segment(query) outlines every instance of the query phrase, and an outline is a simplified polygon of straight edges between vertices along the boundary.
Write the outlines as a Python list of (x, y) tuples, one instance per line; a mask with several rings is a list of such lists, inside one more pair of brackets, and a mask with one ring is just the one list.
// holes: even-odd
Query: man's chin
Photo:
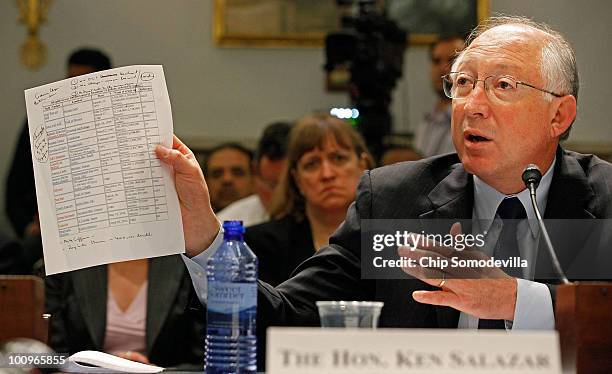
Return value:
[(469, 173), (480, 177), (485, 176), (489, 174), (494, 172), (495, 165), (493, 165), (489, 162), (481, 157), (477, 157), (463, 156), (461, 159), (464, 169)]

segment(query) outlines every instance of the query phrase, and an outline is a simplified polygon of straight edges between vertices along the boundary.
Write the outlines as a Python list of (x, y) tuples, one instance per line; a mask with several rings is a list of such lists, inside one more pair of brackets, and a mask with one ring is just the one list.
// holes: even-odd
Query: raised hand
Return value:
[(203, 173), (192, 151), (174, 135), (172, 150), (158, 144), (155, 152), (160, 160), (173, 168), (176, 190), (178, 195), (182, 218), (187, 256), (192, 257), (202, 252), (212, 243), (220, 228), (219, 222), (216, 217), (211, 206), (209, 193)]
[[(441, 287), (436, 291), (415, 291), (412, 296), (418, 302), (435, 305), (448, 306), (479, 318), (513, 320), (517, 293), (517, 280), (496, 267), (463, 267), (459, 268), (453, 267), (443, 268), (414, 266), (402, 268), (406, 273), (432, 286)], [(415, 264), (419, 264), (421, 258), (426, 257), (439, 260), (446, 260), (449, 265), (453, 256), (463, 260), (487, 260), (489, 257), (481, 251), (469, 248), (459, 252), (453, 248), (444, 247), (435, 243), (424, 245), (415, 240), (416, 248), (401, 247), (397, 250), (400, 256), (413, 259)], [(461, 224), (455, 223), (451, 228), (450, 233), (455, 236), (461, 234)]]

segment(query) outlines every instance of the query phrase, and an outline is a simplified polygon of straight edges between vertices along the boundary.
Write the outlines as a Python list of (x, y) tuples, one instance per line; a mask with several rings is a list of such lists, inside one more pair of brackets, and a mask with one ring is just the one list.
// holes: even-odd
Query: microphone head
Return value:
[(541, 178), (542, 178), (542, 174), (540, 170), (537, 165), (533, 164), (529, 164), (524, 170), (522, 174), (522, 179), (528, 189), (532, 183), (536, 189), (539, 185)]

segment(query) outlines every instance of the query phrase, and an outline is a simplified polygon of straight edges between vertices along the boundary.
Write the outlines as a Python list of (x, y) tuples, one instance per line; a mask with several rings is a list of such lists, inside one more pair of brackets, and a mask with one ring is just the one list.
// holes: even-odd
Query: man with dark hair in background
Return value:
[(451, 68), (451, 65), (456, 55), (463, 47), (464, 39), (459, 36), (447, 36), (439, 39), (433, 44), (429, 50), (430, 62), (430, 77), (433, 88), (437, 96), (436, 104), (433, 110), (425, 115), (424, 119), (417, 130), (415, 136), (415, 149), (424, 157), (428, 157), (441, 154), (455, 152), (451, 135), (451, 100), (445, 94), (443, 90), (441, 77), (449, 73)]
[(270, 219), (269, 210), (269, 206), (283, 169), (285, 165), (288, 139), (291, 128), (291, 124), (286, 122), (276, 122), (267, 126), (264, 130), (262, 136), (259, 141), (253, 166), (253, 181), (255, 194), (234, 202), (218, 213), (219, 220), (241, 220), (245, 226), (250, 226), (265, 222)]
[[(40, 236), (40, 228), (38, 220), (38, 213), (32, 159), (30, 141), (27, 120), (25, 120), (18, 141), (6, 183), (6, 212), (15, 232), (19, 237)], [(70, 55), (67, 64), (67, 77), (73, 77), (98, 71), (110, 69), (112, 65), (109, 57), (100, 50), (83, 48), (75, 51)]]
[(245, 147), (237, 143), (222, 143), (210, 150), (206, 158), (204, 169), (204, 174), (208, 183), (208, 187), (212, 206), (215, 212), (222, 210), (230, 204), (236, 201), (246, 197), (253, 193), (253, 186), (251, 165), (253, 158), (253, 153)]

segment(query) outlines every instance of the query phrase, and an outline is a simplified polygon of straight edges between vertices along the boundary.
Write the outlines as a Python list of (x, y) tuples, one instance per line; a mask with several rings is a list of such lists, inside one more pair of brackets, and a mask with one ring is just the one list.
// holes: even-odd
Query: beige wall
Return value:
[[(112, 57), (116, 66), (132, 64), (160, 64), (164, 66), (171, 98), (176, 132), (183, 137), (256, 137), (268, 121), (298, 117), (312, 110), (347, 104), (343, 94), (329, 94), (324, 91), (321, 67), (325, 59), (321, 49), (226, 49), (214, 47), (211, 36), (212, 0), (53, 0), (47, 23), (42, 27), (41, 37), (48, 47), (48, 64), (38, 72), (30, 72), (21, 66), (18, 59), (18, 50), (25, 37), (25, 27), (17, 23), (17, 7), (15, 1), (2, 0), (0, 4), (0, 70), (3, 74), (0, 110), (3, 126), (0, 138), (0, 178), (6, 175), (16, 138), (25, 113), (23, 94), (24, 89), (63, 78), (65, 58), (75, 48), (88, 45), (104, 48)], [(548, 22), (566, 34), (577, 50), (582, 83), (580, 102), (580, 112), (573, 138), (584, 141), (612, 141), (612, 126), (608, 125), (608, 114), (603, 110), (612, 97), (608, 82), (608, 64), (611, 59), (612, 35), (606, 18), (612, 13), (612, 2), (601, 0), (582, 2), (571, 0), (491, 0), (491, 10), (526, 15)], [(414, 128), (433, 100), (427, 80), (427, 54), (425, 48), (413, 48), (407, 52), (405, 77), (399, 84), (393, 105), (396, 131), (408, 131)], [(4, 212), (4, 184), (0, 188), (0, 209)], [(0, 230), (8, 230), (6, 219), (0, 213)]]

